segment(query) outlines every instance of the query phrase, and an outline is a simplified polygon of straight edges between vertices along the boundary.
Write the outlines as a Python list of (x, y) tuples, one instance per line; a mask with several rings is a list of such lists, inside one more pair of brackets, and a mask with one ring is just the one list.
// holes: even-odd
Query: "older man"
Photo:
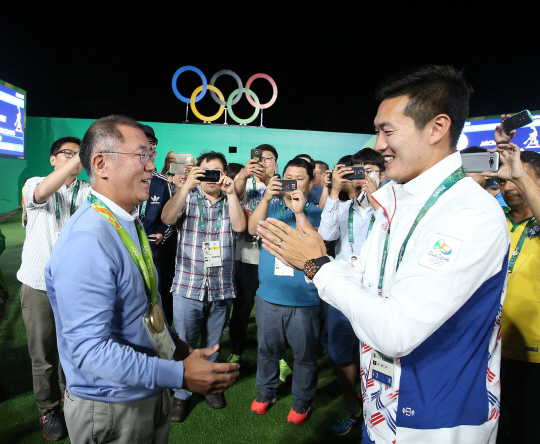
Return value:
[(321, 236), (300, 222), (302, 233), (273, 220), (260, 223), (259, 234), (265, 238), (264, 247), (295, 267), (301, 268), (318, 289), (320, 297), (341, 311), (350, 321), (361, 342), (361, 372), (364, 409), (364, 443), (405, 444), (423, 442), (474, 444), (495, 442), (499, 413), (500, 375), (500, 315), (504, 292), (510, 240), (504, 217), (497, 202), (465, 175), (455, 147), (468, 113), (470, 88), (459, 72), (448, 66), (428, 66), (393, 78), (379, 90), (378, 97), (381, 102), (374, 122), (377, 134), (376, 149), (385, 157), (386, 176), (393, 181), (372, 194), (372, 199), (380, 205), (373, 227), (354, 267), (347, 267), (337, 261), (329, 262)]
[[(60, 358), (66, 374), (67, 386), (64, 410), (70, 439), (76, 443), (107, 442), (168, 442), (170, 403), (168, 387), (183, 388), (202, 393), (221, 393), (236, 380), (238, 364), (219, 364), (206, 361), (204, 357), (216, 353), (218, 346), (195, 351), (177, 337), (164, 321), (149, 243), (134, 208), (149, 197), (149, 184), (154, 168), (155, 151), (148, 141), (140, 125), (131, 119), (120, 116), (111, 116), (99, 120), (90, 126), (82, 141), (80, 155), (82, 163), (92, 183), (92, 193), (66, 226), (58, 240), (45, 272), (48, 292), (56, 323)], [(73, 272), (72, 264), (76, 266), (79, 273)]]

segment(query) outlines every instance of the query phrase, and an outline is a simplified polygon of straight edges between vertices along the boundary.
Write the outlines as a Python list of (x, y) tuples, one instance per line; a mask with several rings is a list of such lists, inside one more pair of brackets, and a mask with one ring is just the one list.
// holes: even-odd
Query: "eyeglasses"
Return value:
[(144, 151), (139, 154), (140, 153), (134, 153), (114, 152), (103, 152), (101, 153), (108, 154), (120, 154), (135, 155), (140, 157), (140, 160), (142, 164), (146, 164), (150, 158), (153, 162), (155, 160), (157, 156), (157, 152), (152, 152), (152, 154), (151, 154), (146, 151)]
[(380, 170), (374, 170), (366, 169), (365, 172), (367, 174), (371, 174), (373, 172), (380, 173)]
[(158, 144), (157, 142), (149, 142), (150, 146), (151, 145), (155, 150)]
[(78, 152), (76, 152), (70, 149), (62, 149), (64, 150), (60, 150), (54, 155), (56, 156), (61, 153), (63, 153), (66, 158), (71, 158), (76, 154), (78, 154)]
[(271, 162), (275, 160), (275, 157), (265, 157), (263, 156), (262, 158), (263, 162), (268, 163), (273, 163)]

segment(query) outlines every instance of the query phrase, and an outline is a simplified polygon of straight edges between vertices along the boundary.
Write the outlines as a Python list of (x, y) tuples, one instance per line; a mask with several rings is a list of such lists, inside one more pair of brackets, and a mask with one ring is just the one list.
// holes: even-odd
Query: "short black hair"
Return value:
[(369, 164), (377, 166), (381, 172), (385, 172), (384, 159), (380, 152), (376, 151), (371, 148), (363, 148), (352, 156), (351, 163), (353, 165), (362, 165)]
[(238, 163), (228, 163), (226, 171), (226, 175), (230, 178), (234, 180), (237, 174), (242, 170), (244, 166)]
[(311, 156), (307, 154), (298, 154), (300, 155), (296, 155), (295, 158), (304, 158), (309, 159), (309, 163), (311, 164), (313, 170), (315, 167), (315, 163)]
[(529, 167), (533, 169), (536, 177), (540, 179), (540, 154), (536, 152), (532, 151), (522, 151), (520, 155), (521, 161), (529, 165)]
[(80, 146), (82, 141), (78, 138), (74, 137), (64, 137), (57, 140), (51, 145), (50, 152), (50, 156), (54, 156), (61, 150), (63, 145), (67, 143), (72, 143), (76, 144)]
[(376, 91), (376, 98), (380, 103), (384, 100), (408, 95), (409, 99), (403, 114), (412, 118), (418, 130), (422, 131), (430, 120), (440, 114), (445, 114), (450, 117), (451, 123), (449, 133), (451, 146), (456, 146), (469, 112), (469, 103), (472, 87), (465, 80), (462, 72), (451, 66), (435, 65), (428, 65), (401, 73), (385, 81)]
[(288, 167), (298, 167), (305, 168), (309, 177), (310, 181), (314, 178), (313, 172), (313, 168), (311, 164), (302, 158), (297, 156), (298, 157), (296, 157), (289, 161), (283, 170), (283, 177)]
[(271, 151), (273, 154), (277, 162), (278, 156), (277, 150), (271, 145), (267, 144), (263, 144), (258, 146), (255, 148), (264, 151)]
[(227, 171), (227, 162), (225, 156), (221, 153), (213, 151), (203, 153), (198, 157), (196, 162), (196, 166), (200, 166), (202, 162), (202, 161), (206, 160), (207, 162), (211, 160), (218, 159), (222, 163), (223, 167), (223, 171)]
[(119, 146), (123, 143), (125, 139), (118, 127), (125, 126), (142, 130), (143, 126), (131, 118), (120, 115), (111, 115), (106, 117), (101, 118), (95, 122), (89, 127), (84, 136), (80, 145), (79, 157), (84, 168), (89, 178), (93, 182), (94, 175), (92, 170), (91, 159), (95, 153), (106, 151), (116, 151)]
[(499, 185), (498, 181), (493, 178), (490, 178), (486, 180), (484, 187), (485, 189), (498, 190), (500, 189), (500, 185)]
[(315, 163), (316, 167), (317, 165), (321, 165), (327, 167), (324, 169), (328, 170), (329, 169), (329, 165), (325, 162), (324, 161), (316, 160)]
[(337, 163), (337, 164), (341, 164), (346, 166), (350, 166), (352, 165), (351, 160), (353, 156), (351, 155), (344, 155)]
[(460, 153), (478, 153), (487, 152), (487, 149), (476, 146), (471, 146), (464, 149), (460, 150)]

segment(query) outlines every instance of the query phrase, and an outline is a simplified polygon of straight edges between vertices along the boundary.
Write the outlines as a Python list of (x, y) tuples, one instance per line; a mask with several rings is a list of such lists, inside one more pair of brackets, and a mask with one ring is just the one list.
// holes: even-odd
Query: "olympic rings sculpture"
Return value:
[[(223, 113), (226, 107), (231, 118), (236, 122), (240, 124), (248, 124), (257, 118), (261, 110), (271, 107), (276, 102), (278, 91), (277, 86), (274, 80), (267, 74), (259, 73), (252, 75), (244, 87), (239, 76), (231, 70), (221, 70), (214, 74), (209, 83), (201, 70), (193, 66), (186, 65), (178, 69), (174, 74), (172, 80), (172, 88), (175, 95), (180, 101), (190, 105), (193, 114), (201, 120), (211, 122), (217, 120)], [(190, 98), (185, 97), (178, 91), (177, 82), (179, 75), (186, 71), (190, 71), (196, 73), (201, 78), (202, 84), (194, 90)], [(272, 97), (266, 104), (261, 104), (257, 96), (250, 88), (253, 81), (260, 78), (266, 79), (271, 84), (273, 91)], [(199, 113), (195, 104), (201, 100), (205, 95), (208, 90), (212, 98), (220, 107), (217, 113), (212, 116), (205, 116)], [(230, 95), (226, 102), (223, 94), (215, 85), (216, 79), (222, 75), (229, 75), (234, 78), (238, 86)], [(232, 107), (234, 104), (238, 103), (241, 98), (242, 94), (245, 94), (248, 101), (255, 109), (253, 115), (246, 119), (241, 119), (234, 114)]]

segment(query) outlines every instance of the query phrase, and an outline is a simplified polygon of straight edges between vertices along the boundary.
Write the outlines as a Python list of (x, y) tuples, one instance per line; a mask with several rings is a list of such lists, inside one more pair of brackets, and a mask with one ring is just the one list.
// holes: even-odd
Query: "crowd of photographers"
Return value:
[[(365, 337), (377, 339), (376, 333), (359, 331), (357, 316), (328, 296), (313, 276), (326, 262), (301, 261), (300, 267), (287, 255), (287, 234), (307, 242), (317, 231), (336, 265), (351, 273), (364, 266), (362, 286), (374, 286), (369, 298), (397, 300), (401, 297), (383, 293), (383, 278), (390, 228), (399, 200), (408, 196), (394, 186), (417, 179), (393, 174), (389, 186), (386, 165), (399, 165), (399, 146), (387, 142), (343, 156), (333, 169), (301, 152), (279, 170), (277, 148), (266, 143), (254, 148), (245, 165), (229, 163), (221, 152), (207, 152), (170, 172), (178, 157), (170, 150), (160, 174), (154, 166), (158, 139), (153, 129), (120, 116), (110, 116), (94, 123), (82, 141), (69, 136), (58, 140), (50, 148), (51, 175), (28, 180), (24, 189), (24, 202), (28, 220), (21, 267), (17, 275), (22, 284), (21, 301), (32, 366), (34, 393), (45, 438), (57, 441), (67, 434), (58, 413), (63, 403), (71, 442), (90, 442), (85, 436), (117, 436), (108, 442), (167, 442), (170, 422), (183, 422), (189, 414), (192, 392), (203, 393), (210, 409), (226, 408), (224, 391), (237, 377), (249, 336), (248, 325), (254, 305), (257, 328), (257, 374), (251, 411), (262, 416), (277, 400), (278, 381), (292, 380), (293, 402), (286, 421), (299, 426), (308, 420), (317, 385), (317, 358), (329, 354), (344, 401), (343, 412), (326, 426), (330, 433), (342, 436), (364, 420), (370, 442), (387, 442), (381, 422), (396, 436), (396, 412), (390, 413), (383, 406), (409, 394), (392, 379), (409, 383), (404, 355), (416, 356), (418, 373), (422, 375), (420, 352), (375, 354), (367, 364), (358, 358), (376, 351)], [(497, 172), (465, 173), (470, 192), (493, 212), (493, 201), (500, 207), (499, 222), (507, 217), (510, 251), (502, 234), (492, 246), (496, 272), (479, 283), (470, 301), (487, 285), (494, 294), (494, 311), (475, 335), (486, 338), (478, 372), (484, 380), (485, 422), (500, 420), (498, 442), (536, 442), (539, 438), (533, 419), (538, 418), (536, 380), (540, 366), (539, 277), (540, 153), (520, 150), (500, 125), (494, 135), (501, 161)], [(441, 230), (453, 247), (441, 238), (419, 262), (433, 274), (450, 270), (465, 239), (456, 239)], [(391, 127), (394, 100), (418, 93), (400, 89), (384, 98), (379, 112), (386, 117), (377, 128), (386, 137), (400, 138)], [(386, 239), (376, 266), (379, 286), (367, 282), (366, 253), (372, 246), (362, 249), (372, 231), (371, 239)], [(426, 346), (441, 326), (454, 333), (466, 322), (456, 318), (461, 306), (457, 305), (417, 347)], [(470, 417), (455, 419), (459, 426), (482, 426), (482, 436), (453, 442), (494, 442), (497, 432)], [(440, 110), (433, 118), (433, 137), (444, 141), (450, 124), (439, 118)], [(220, 360), (219, 347), (225, 328), (230, 334), (230, 355)], [(410, 422), (409, 429), (452, 428), (457, 424), (442, 421), (433, 427)], [(76, 261), (86, 276), (62, 272), (64, 264)], [(281, 234), (275, 239), (265, 221), (281, 221)], [(397, 414), (412, 419), (416, 409), (400, 404)], [(393, 188), (393, 216), (381, 192)], [(502, 342), (502, 367), (489, 363), (485, 382), (486, 363), (501, 352)], [(462, 224), (468, 224), (468, 204), (451, 211), (463, 213)], [(111, 425), (111, 405), (125, 418)], [(454, 184), (445, 181), (434, 195), (435, 200)], [(92, 184), (76, 179), (84, 165)], [(483, 148), (469, 147), (461, 153), (487, 153)], [(88, 258), (76, 251), (84, 245), (93, 251)], [(486, 238), (492, 237), (489, 217), (483, 229)], [(376, 399), (376, 414), (362, 406)], [(490, 391), (490, 383), (502, 388), (502, 396)], [(376, 363), (377, 356), (390, 367), (389, 373)], [(287, 347), (291, 348), (294, 362), (285, 361)], [(466, 316), (486, 306), (469, 306)], [(405, 313), (411, 310), (405, 303), (398, 309)], [(163, 388), (174, 389), (171, 406), (169, 392)], [(439, 77), (458, 75), (440, 71)], [(422, 392), (422, 382), (411, 390)], [(361, 377), (363, 391), (356, 389)]]

